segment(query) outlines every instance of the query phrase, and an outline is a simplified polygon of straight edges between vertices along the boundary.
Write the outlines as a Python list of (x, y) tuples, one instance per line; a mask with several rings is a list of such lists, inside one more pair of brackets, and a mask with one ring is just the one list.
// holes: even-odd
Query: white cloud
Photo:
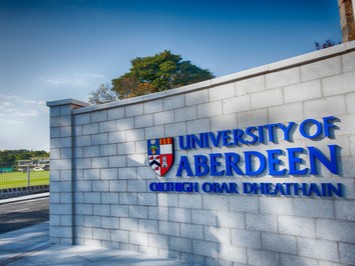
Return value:
[(25, 110), (15, 109), (9, 108), (11, 109), (5, 109), (4, 111), (0, 112), (0, 117), (13, 118), (30, 117), (36, 117), (41, 113), (37, 110), (33, 110), (35, 109), (29, 110), (30, 109)]
[(51, 85), (57, 86), (62, 85), (69, 85), (75, 87), (81, 87), (86, 86), (88, 85), (85, 80), (77, 78), (73, 79), (69, 79), (51, 78), (45, 78), (47, 79), (43, 79), (43, 81), (50, 84)]
[(55, 86), (62, 86), (81, 87), (85, 87), (90, 86), (95, 79), (100, 79), (104, 78), (104, 76), (100, 74), (90, 73), (86, 74), (74, 74), (70, 76), (66, 77), (54, 77), (40, 76), (39, 78), (46, 83)]
[(21, 97), (17, 95), (9, 95), (11, 96), (0, 95), (2, 102), (0, 102), (0, 117), (7, 119), (18, 119), (24, 117), (37, 117), (40, 113), (44, 111), (48, 111), (43, 101), (38, 101), (26, 99)]
[(99, 74), (85, 74), (82, 76), (93, 78), (103, 78), (106, 76)]
[(0, 139), (0, 150), (9, 149), (22, 149), (20, 148), (39, 150), (49, 150), (49, 108), (46, 106), (44, 101), (29, 99), (27, 99), (18, 95), (0, 95), (1, 100), (0, 105), (0, 118), (1, 122)]
[(43, 101), (39, 100), (40, 101), (30, 100), (24, 99), (24, 102), (27, 103), (32, 104), (43, 105), (47, 104)]

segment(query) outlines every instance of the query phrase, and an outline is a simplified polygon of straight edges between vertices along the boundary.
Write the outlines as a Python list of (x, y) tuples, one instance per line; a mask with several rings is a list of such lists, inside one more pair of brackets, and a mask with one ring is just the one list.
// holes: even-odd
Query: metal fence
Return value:
[(23, 187), (27, 187), (45, 185), (49, 185), (49, 170), (39, 170), (32, 168), (28, 166), (24, 169), (18, 170), (14, 167), (0, 168), (0, 189), (18, 188)]

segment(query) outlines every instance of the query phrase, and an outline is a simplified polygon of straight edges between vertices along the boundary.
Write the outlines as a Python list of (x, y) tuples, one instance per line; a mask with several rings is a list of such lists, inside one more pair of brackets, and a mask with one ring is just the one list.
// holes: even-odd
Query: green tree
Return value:
[(44, 157), (49, 157), (49, 153), (43, 150), (39, 151), (31, 151), (31, 157), (42, 157), (46, 158)]
[(8, 150), (3, 150), (5, 151), (0, 151), (0, 164), (6, 164), (11, 165), (15, 162), (16, 158), (14, 154), (12, 154), (12, 152)]
[(189, 61), (183, 61), (181, 56), (173, 54), (169, 51), (166, 50), (153, 56), (143, 57), (138, 57), (130, 61), (132, 65), (129, 72), (116, 79), (112, 79), (112, 90), (116, 92), (119, 99), (129, 98), (171, 89), (198, 82), (213, 78), (214, 76), (209, 70), (200, 68), (194, 65)]
[(111, 102), (117, 100), (117, 96), (115, 92), (111, 90), (112, 89), (108, 86), (110, 85), (100, 84), (97, 90), (94, 91), (90, 93), (91, 95), (91, 97), (89, 99), (89, 103), (94, 104), (101, 104)]
[(29, 152), (25, 153), (16, 154), (16, 160), (29, 160), (31, 157), (31, 153)]
[(49, 153), (43, 150), (39, 151), (30, 151), (25, 149), (22, 149), (18, 150), (0, 150), (0, 165), (16, 165), (18, 160), (29, 160), (33, 158), (37, 158), (40, 157), (44, 158), (49, 157)]
[[(324, 43), (320, 44), (319, 42), (314, 42), (314, 43), (316, 50), (326, 49), (327, 48), (337, 45), (337, 43), (336, 43), (332, 40), (331, 39), (327, 39)], [(342, 42), (338, 42), (339, 45)]]

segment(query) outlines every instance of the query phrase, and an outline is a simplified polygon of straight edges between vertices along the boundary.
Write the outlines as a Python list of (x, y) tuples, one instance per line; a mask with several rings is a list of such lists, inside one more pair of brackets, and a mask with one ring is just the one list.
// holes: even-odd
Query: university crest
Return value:
[(148, 157), (149, 163), (152, 168), (159, 176), (163, 176), (166, 174), (173, 164), (174, 159), (174, 155), (173, 151), (174, 151), (173, 143), (174, 139), (172, 138), (159, 138), (161, 139), (156, 139), (148, 140)]

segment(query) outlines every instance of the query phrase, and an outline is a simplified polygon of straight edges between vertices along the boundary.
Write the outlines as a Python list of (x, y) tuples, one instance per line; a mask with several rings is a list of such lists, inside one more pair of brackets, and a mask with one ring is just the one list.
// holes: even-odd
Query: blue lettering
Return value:
[(243, 138), (242, 138), (244, 134), (244, 131), (240, 129), (236, 129), (232, 131), (233, 135), (233, 137), (234, 145), (238, 146), (240, 144), (247, 144)]
[(275, 195), (279, 195), (277, 194), (281, 193), (281, 195), (286, 195), (283, 185), (284, 184), (278, 183), (276, 183), (275, 186), (273, 194)]
[(302, 148), (296, 147), (298, 148), (287, 148), (288, 154), (289, 172), (290, 175), (303, 175), (307, 173), (308, 169), (309, 168), (300, 169), (299, 165), (304, 163), (303, 159), (297, 157), (297, 154), (302, 153), (304, 153), (305, 150)]
[[(302, 192), (303, 195), (307, 195), (307, 183), (297, 184), (299, 183), (294, 183), (294, 193), (295, 195), (299, 195), (299, 191), (303, 191)], [(301, 187), (298, 186), (301, 185)]]
[(149, 187), (151, 191), (157, 191), (157, 183), (153, 183), (155, 182), (151, 183)]
[(221, 132), (222, 134), (222, 140), (223, 146), (227, 146), (225, 147), (231, 146), (234, 144), (230, 142), (231, 136), (228, 134), (231, 134), (231, 131), (229, 130), (225, 130)]
[(253, 138), (251, 139), (253, 140), (247, 141), (245, 141), (249, 144), (255, 144), (258, 140), (258, 138), (254, 133), (255, 130), (256, 132), (257, 128), (253, 126), (250, 127), (246, 128), (245, 133), (247, 135)]
[(262, 126), (258, 126), (259, 139), (259, 143), (264, 143), (265, 139), (264, 138), (264, 127)]
[(334, 130), (336, 129), (340, 129), (335, 125), (333, 123), (339, 120), (337, 118), (333, 116), (328, 116), (330, 117), (325, 117), (323, 118), (324, 132), (324, 136), (329, 138), (333, 138), (335, 137)]
[(196, 155), (194, 156), (195, 168), (195, 175), (198, 176), (204, 176), (208, 174), (210, 170), (209, 166), (208, 165), (208, 160), (206, 156), (202, 155)]
[(254, 185), (253, 183), (243, 182), (243, 193), (245, 194), (249, 194), (253, 192), (254, 190)]
[[(244, 152), (245, 158), (245, 167), (246, 169), (245, 174), (248, 175), (252, 176), (254, 175), (258, 175), (264, 172), (266, 165), (266, 159), (264, 155), (258, 152), (254, 151), (246, 151), (248, 152)], [(259, 160), (259, 168), (254, 170), (252, 158), (254, 157)]]
[(284, 135), (284, 140), (289, 141), (291, 141), (291, 137), (290, 134), (292, 129), (295, 124), (295, 122), (289, 122), (288, 126), (283, 125), (285, 124), (280, 123), (278, 124), (279, 128), (283, 131)]
[[(196, 147), (196, 145), (201, 148), (203, 148), (204, 144), (203, 143), (203, 138), (199, 137), (198, 137), (195, 135), (190, 135), (191, 147), (191, 148), (195, 149)], [(201, 137), (201, 134), (200, 135)]]
[(310, 174), (315, 175), (319, 174), (318, 168), (317, 165), (317, 161), (320, 161), (330, 172), (334, 174), (338, 174), (338, 169), (337, 152), (338, 146), (336, 145), (328, 145), (328, 147), (330, 151), (330, 159), (327, 158), (321, 151), (314, 147), (307, 147), (309, 152), (310, 164)]
[(209, 137), (208, 133), (201, 133), (201, 134), (203, 137), (204, 148), (209, 148), (210, 144), (209, 146)]
[(218, 153), (214, 154), (210, 154), (210, 161), (211, 175), (214, 176), (223, 176), (225, 172), (224, 170), (218, 171), (217, 168), (221, 166), (221, 162), (217, 161), (217, 159), (222, 157), (222, 154)]
[(185, 138), (186, 142), (184, 146), (184, 136), (179, 136), (179, 145), (180, 149), (191, 149), (191, 147), (190, 136), (189, 135), (185, 136)]
[(283, 183), (284, 186), (285, 184), (286, 190), (286, 195), (291, 195), (291, 187), (292, 183)]
[(278, 149), (274, 149), (276, 150), (267, 150), (268, 156), (268, 160), (269, 174), (272, 175), (278, 176), (283, 175), (285, 175), (286, 171), (286, 169), (278, 170), (280, 165), (283, 163), (280, 159), (276, 158), (279, 155), (283, 155), (283, 151)]
[(182, 171), (186, 170), (185, 171), (187, 172), (187, 176), (194, 176), (189, 163), (188, 158), (187, 156), (181, 156), (180, 159), (179, 165), (176, 176), (182, 176)]
[(277, 141), (275, 137), (275, 128), (279, 125), (277, 124), (270, 124), (263, 126), (268, 129), (269, 137), (269, 141), (274, 143), (278, 142)]
[(337, 187), (336, 187), (332, 184), (331, 183), (327, 183), (327, 190), (328, 194), (327, 195), (329, 196), (333, 196), (333, 191), (337, 196), (342, 197), (344, 196), (343, 189), (343, 184), (339, 183), (337, 183)]
[(233, 176), (233, 172), (234, 172), (239, 175), (244, 175), (244, 174), (237, 165), (238, 164), (240, 160), (240, 156), (238, 154), (234, 153), (225, 153), (225, 159), (226, 175), (229, 176)]
[[(314, 119), (307, 119), (303, 121), (300, 126), (300, 132), (303, 137), (311, 139), (315, 139), (321, 136), (322, 132), (322, 124), (318, 121)], [(316, 127), (316, 131), (312, 136), (309, 129), (313, 126), (311, 125), (315, 125)]]
[(202, 188), (203, 191), (207, 193), (211, 192), (213, 189), (213, 184), (208, 182), (204, 182), (206, 183), (203, 183)]
[(307, 194), (305, 195), (309, 196), (313, 196), (312, 195), (314, 192), (317, 196), (321, 196), (321, 194), (319, 190), (318, 185), (314, 183), (312, 183), (311, 182), (310, 187)]
[(212, 142), (212, 145), (213, 143), (214, 147), (218, 147), (220, 142), (221, 136), (221, 132), (219, 132), (221, 131), (217, 132), (217, 138), (213, 132), (210, 132), (208, 133)]
[(238, 189), (238, 187), (236, 183), (229, 183), (229, 193), (235, 193), (239, 194)]

